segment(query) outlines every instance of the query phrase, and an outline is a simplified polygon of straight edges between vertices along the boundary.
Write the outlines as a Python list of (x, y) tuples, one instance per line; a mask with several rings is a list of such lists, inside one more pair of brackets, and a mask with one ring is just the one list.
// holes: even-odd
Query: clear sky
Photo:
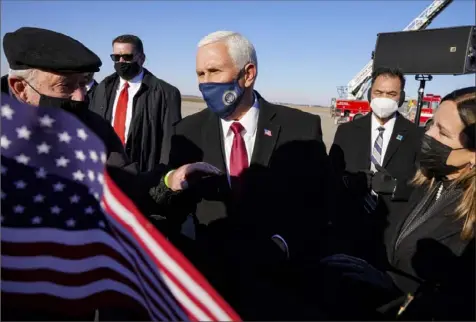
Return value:
[[(347, 84), (368, 61), (375, 46), (376, 36), (379, 32), (400, 31), (433, 1), (429, 0), (368, 1), (169, 1), (36, 1), (2, 0), (1, 5), (1, 36), (23, 26), (35, 26), (59, 31), (79, 40), (101, 57), (103, 65), (95, 79), (100, 80), (114, 71), (109, 55), (112, 51), (111, 42), (114, 37), (126, 33), (135, 34), (143, 40), (147, 57), (145, 66), (157, 76), (178, 87), (183, 94), (199, 95), (195, 71), (195, 56), (197, 43), (204, 35), (217, 30), (231, 30), (241, 32), (253, 42), (258, 53), (259, 73), (256, 89), (269, 100), (296, 103), (329, 105), (331, 98), (337, 96), (336, 86)], [(475, 24), (475, 0), (455, 0), (428, 28), (436, 28)], [(456, 88), (475, 84), (474, 75), (458, 76), (437, 76), (426, 86), (427, 92), (443, 95)], [(408, 75), (407, 93), (416, 97), (418, 85), (413, 76)], [(9, 71), (2, 48), (1, 63), (2, 75)]]

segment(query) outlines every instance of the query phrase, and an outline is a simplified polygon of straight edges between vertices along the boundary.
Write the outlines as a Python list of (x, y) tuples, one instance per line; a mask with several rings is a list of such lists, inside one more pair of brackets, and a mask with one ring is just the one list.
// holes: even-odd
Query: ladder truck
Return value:
[[(365, 94), (370, 86), (370, 81), (373, 68), (373, 59), (371, 59), (364, 67), (347, 85), (345, 89), (346, 95), (346, 99), (337, 99), (335, 103), (334, 115), (336, 124), (347, 122), (355, 118), (356, 119), (370, 112), (370, 105), (368, 101), (363, 99)], [(404, 31), (416, 31), (425, 29), (441, 12), (451, 4), (454, 0), (435, 0), (402, 30)], [(342, 86), (339, 86), (338, 89), (342, 96)]]

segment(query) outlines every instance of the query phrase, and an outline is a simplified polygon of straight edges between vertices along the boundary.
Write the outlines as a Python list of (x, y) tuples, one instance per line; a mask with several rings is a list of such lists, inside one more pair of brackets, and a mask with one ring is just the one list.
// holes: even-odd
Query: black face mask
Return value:
[(60, 108), (74, 114), (78, 114), (88, 109), (88, 101), (78, 101), (72, 100), (68, 98), (60, 98), (48, 96), (40, 93), (32, 86), (28, 83), (27, 83), (34, 91), (40, 95), (40, 98), (38, 106), (43, 107), (47, 107)]
[(39, 105), (41, 107), (49, 107), (60, 108), (74, 114), (78, 114), (88, 109), (88, 101), (76, 101), (69, 99), (60, 98), (52, 97), (40, 94), (40, 98)]
[(122, 78), (126, 80), (130, 80), (139, 74), (141, 67), (138, 62), (133, 62), (129, 63), (125, 62), (117, 62), (113, 65), (118, 75)]
[(444, 144), (425, 134), (422, 142), (420, 160), (419, 162), (421, 171), (423, 172), (426, 177), (432, 178), (441, 179), (450, 174), (456, 172), (458, 168), (447, 164), (447, 160), (450, 154), (454, 150), (460, 150), (458, 149), (454, 149)]

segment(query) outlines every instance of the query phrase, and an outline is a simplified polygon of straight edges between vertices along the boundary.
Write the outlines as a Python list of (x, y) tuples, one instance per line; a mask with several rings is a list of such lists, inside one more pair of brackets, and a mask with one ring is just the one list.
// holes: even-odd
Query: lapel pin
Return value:
[(272, 134), (271, 130), (265, 129), (264, 130), (264, 135), (267, 136), (271, 137), (272, 135)]
[(402, 141), (403, 137), (402, 135), (397, 135), (396, 139), (400, 141)]

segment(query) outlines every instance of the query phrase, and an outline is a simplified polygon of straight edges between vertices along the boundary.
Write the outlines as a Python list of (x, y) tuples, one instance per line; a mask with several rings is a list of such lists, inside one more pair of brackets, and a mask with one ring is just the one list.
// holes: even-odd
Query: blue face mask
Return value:
[(242, 98), (245, 90), (239, 86), (238, 81), (242, 74), (241, 72), (234, 81), (226, 83), (205, 83), (199, 84), (199, 89), (209, 109), (219, 117), (225, 119), (234, 113)]

